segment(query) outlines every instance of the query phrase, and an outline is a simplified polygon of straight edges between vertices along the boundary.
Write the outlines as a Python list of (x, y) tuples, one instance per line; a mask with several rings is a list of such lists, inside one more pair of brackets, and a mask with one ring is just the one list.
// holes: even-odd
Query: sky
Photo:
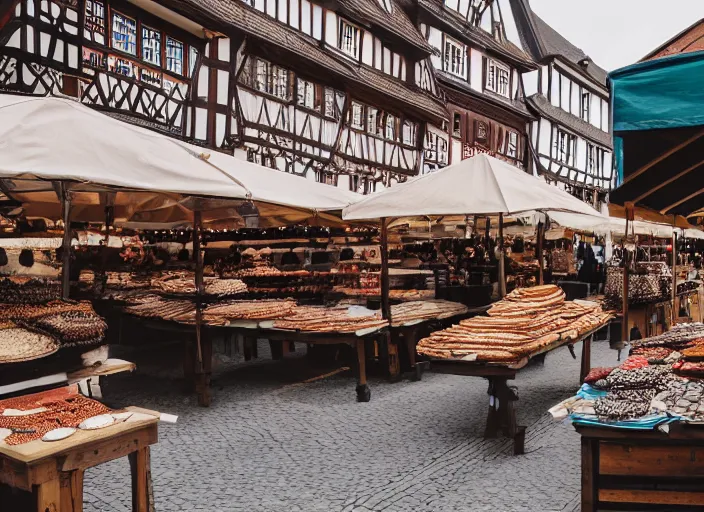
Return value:
[(634, 63), (647, 54), (693, 23), (704, 17), (704, 0), (530, 0), (531, 7), (539, 16), (571, 42), (582, 49), (595, 63), (609, 71)]

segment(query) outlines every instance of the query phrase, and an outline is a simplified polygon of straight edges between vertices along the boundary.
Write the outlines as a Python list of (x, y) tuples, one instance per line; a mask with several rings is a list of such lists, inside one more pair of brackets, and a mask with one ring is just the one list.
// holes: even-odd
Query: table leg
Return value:
[(596, 496), (595, 479), (594, 481), (595, 471), (595, 461), (593, 441), (589, 438), (581, 437), (581, 449), (582, 471), (581, 479), (582, 483), (581, 502), (581, 512), (595, 512), (597, 503), (595, 500)]
[(200, 406), (207, 407), (211, 406), (212, 400), (211, 378), (212, 372), (212, 337), (203, 330), (201, 341), (201, 350), (203, 360), (202, 369), (198, 376), (197, 385), (198, 401)]
[(83, 485), (84, 473), (81, 469), (74, 471), (61, 473), (60, 477), (61, 495), (61, 512), (83, 512)]
[(279, 360), (283, 359), (284, 353), (284, 347), (285, 341), (269, 340), (270, 349), (273, 360)]
[(185, 340), (184, 343), (183, 366), (184, 378), (185, 381), (184, 386), (184, 391), (189, 393), (194, 391), (195, 377), (195, 360), (194, 355), (195, 347), (189, 340)]
[(249, 336), (245, 336), (243, 340), (243, 347), (244, 357), (245, 361), (249, 361), (253, 358), (253, 354), (252, 345), (256, 344), (256, 340)]
[(129, 455), (129, 459), (131, 468), (132, 486), (132, 512), (150, 512), (149, 488), (150, 462), (150, 450), (148, 446), (139, 449)]
[(358, 384), (356, 388), (357, 398), (357, 402), (370, 402), (371, 394), (368, 384), (367, 386), (366, 366), (365, 339), (357, 339), (356, 343), (358, 363)]
[(512, 388), (508, 386), (508, 379), (496, 377), (489, 377), (489, 387), (490, 403), (485, 430), (484, 438), (496, 438), (502, 431), (505, 436), (514, 439), (514, 455), (524, 454), (525, 428), (517, 425), (515, 403), (518, 399), (516, 392)]
[(580, 385), (581, 385), (591, 369), (591, 346), (593, 335), (583, 340), (582, 353), (581, 358), (580, 381)]
[(61, 498), (60, 481), (57, 479), (53, 480), (50, 480), (42, 484), (37, 487), (37, 512), (61, 512)]

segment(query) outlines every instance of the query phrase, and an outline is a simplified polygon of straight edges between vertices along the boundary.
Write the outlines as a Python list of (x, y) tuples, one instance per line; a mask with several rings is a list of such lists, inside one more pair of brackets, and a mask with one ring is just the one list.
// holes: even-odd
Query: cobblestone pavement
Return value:
[[(370, 403), (355, 403), (353, 373), (345, 372), (307, 384), (302, 381), (330, 370), (312, 367), (304, 356), (245, 364), (222, 363), (216, 376), (214, 405), (209, 409), (198, 408), (194, 397), (181, 394), (175, 357), (179, 352), (175, 347), (169, 372), (165, 361), (157, 368), (142, 362), (136, 374), (113, 376), (104, 391), (112, 405), (138, 405), (180, 415), (177, 425), (160, 425), (160, 443), (151, 449), (156, 511), (338, 512), (467, 511), (526, 512), (577, 511), (580, 486), (580, 438), (569, 425), (552, 421), (546, 411), (557, 402), (572, 395), (578, 387), (579, 364), (564, 347), (548, 355), (544, 366), (531, 366), (520, 373), (516, 383), (519, 389), (518, 424), (527, 425), (526, 455), (513, 457), (511, 441), (482, 439), (488, 398), (484, 379), (426, 373), (421, 382), (389, 383), (380, 378), (370, 380), (372, 399)], [(124, 459), (92, 469), (85, 475), (86, 512), (126, 512), (130, 511), (129, 464)], [(593, 345), (592, 365), (615, 365), (617, 355), (602, 341)]]

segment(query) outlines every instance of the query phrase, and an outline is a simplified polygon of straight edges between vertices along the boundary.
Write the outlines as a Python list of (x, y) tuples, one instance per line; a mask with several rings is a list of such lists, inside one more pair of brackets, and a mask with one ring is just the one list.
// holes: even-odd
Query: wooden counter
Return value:
[(704, 510), (704, 427), (673, 422), (669, 427), (669, 433), (660, 430), (638, 431), (608, 428), (586, 427), (575, 427), (581, 436), (582, 478), (582, 512), (594, 512), (602, 510), (634, 510), (687, 511)]
[[(125, 410), (135, 413), (127, 421), (102, 429), (90, 431), (78, 431), (72, 436), (62, 441), (48, 442), (37, 440), (17, 446), (10, 446), (0, 442), (0, 482), (13, 488), (33, 493), (35, 506), (30, 510), (40, 512), (81, 512), (83, 508), (83, 479), (85, 470), (127, 455), (130, 459), (132, 475), (133, 512), (150, 512), (149, 487), (150, 478), (149, 447), (158, 441), (158, 413), (130, 407)], [(11, 512), (24, 512), (24, 510), (13, 508)]]

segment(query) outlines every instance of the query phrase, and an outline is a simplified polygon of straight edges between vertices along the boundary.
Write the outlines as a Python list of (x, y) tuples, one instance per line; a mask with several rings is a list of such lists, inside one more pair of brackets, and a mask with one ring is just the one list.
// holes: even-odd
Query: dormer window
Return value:
[(493, 92), (501, 96), (509, 98), (510, 96), (510, 71), (508, 67), (494, 60), (488, 60), (487, 67), (485, 85), (485, 89)]
[(342, 19), (340, 19), (339, 27), (338, 48), (344, 53), (358, 61), (359, 56), (359, 49), (360, 29), (357, 27)]

